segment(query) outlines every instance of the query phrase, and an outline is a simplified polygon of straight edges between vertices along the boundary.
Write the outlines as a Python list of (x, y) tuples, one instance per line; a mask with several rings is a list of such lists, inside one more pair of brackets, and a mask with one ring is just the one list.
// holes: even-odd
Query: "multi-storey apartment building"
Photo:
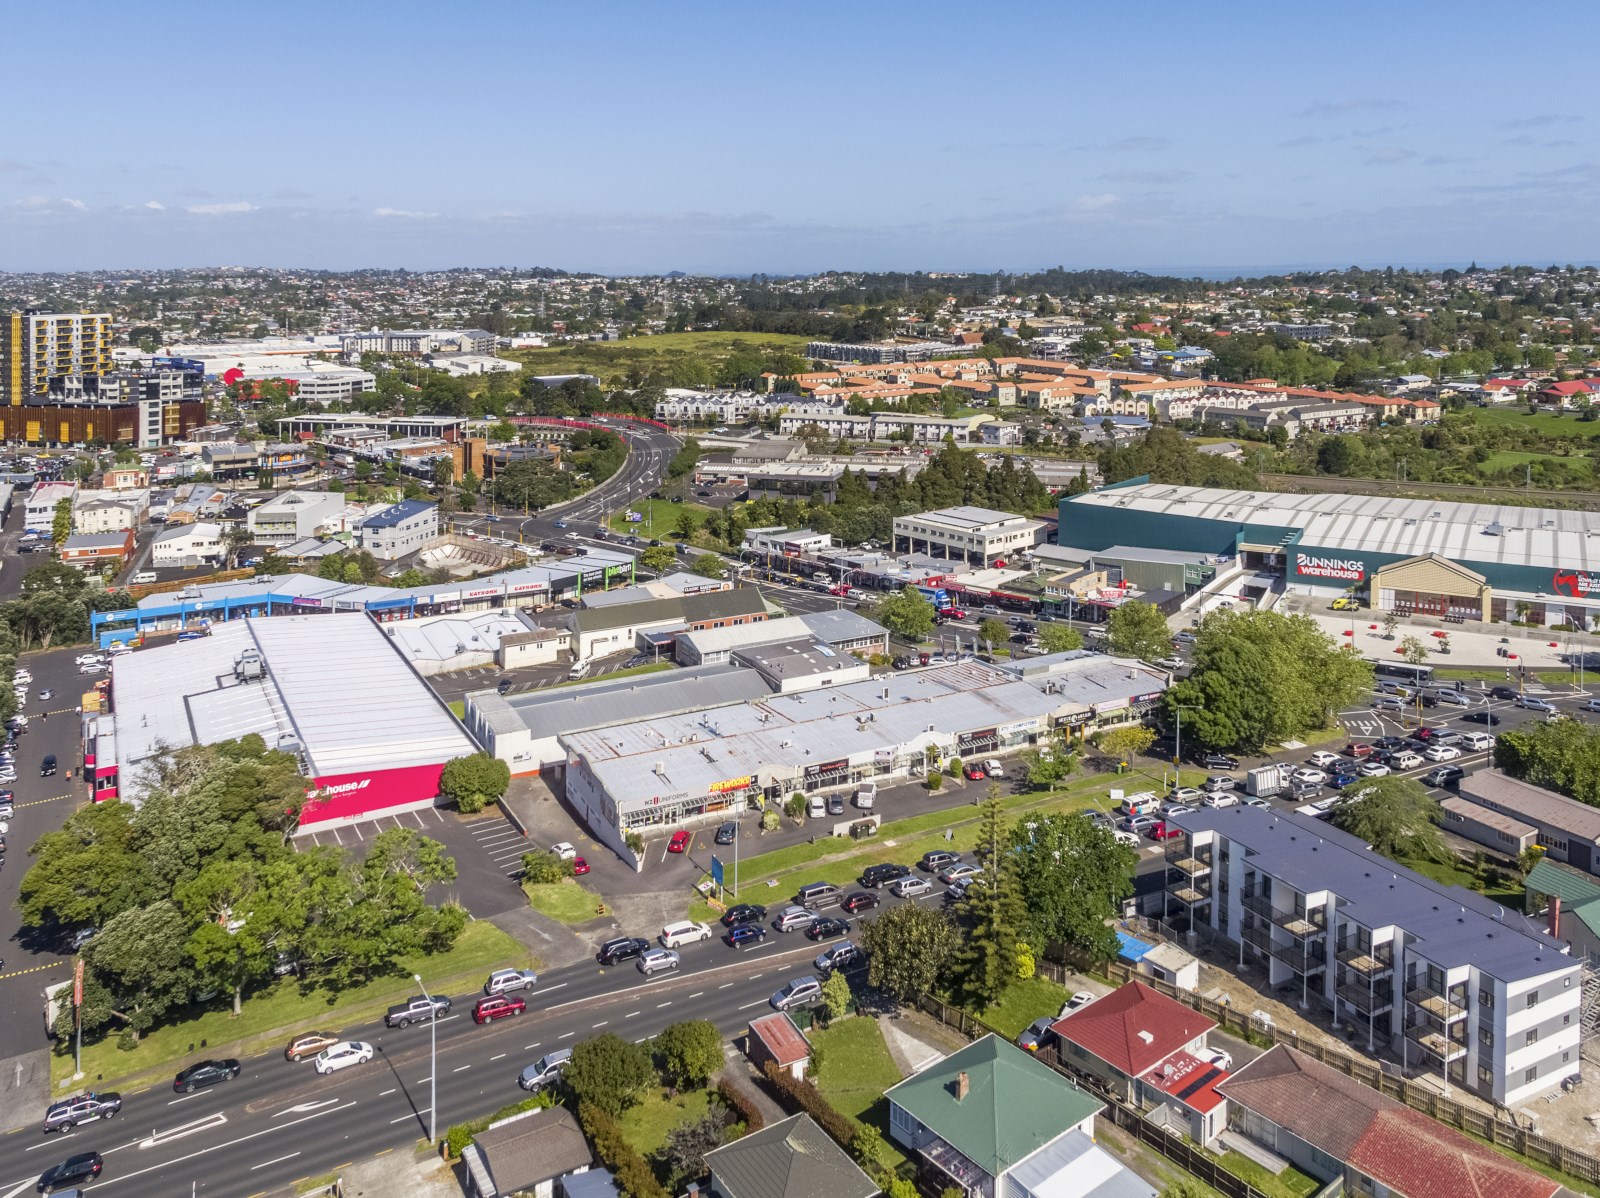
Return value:
[(1581, 965), (1527, 918), (1462, 887), (1444, 886), (1372, 852), (1364, 843), (1310, 817), (1243, 807), (1201, 810), (1169, 821), (1185, 834), (1166, 846), (1167, 879), (1164, 895), (1167, 917), (1209, 930), (1237, 946), (1241, 961), (1266, 967), (1271, 987), (1296, 990), (1301, 1001), (1332, 1011), (1336, 1021), (1363, 1033), (1369, 1049), (1393, 1052), (1407, 1072), (1443, 1072), (1448, 1085), (1462, 1086), (1513, 1109), (1579, 1072)]
[(112, 372), (112, 319), (109, 313), (49, 313), (29, 309), (0, 314), (0, 403), (9, 406), (45, 401), (52, 380), (71, 376), (98, 376)]

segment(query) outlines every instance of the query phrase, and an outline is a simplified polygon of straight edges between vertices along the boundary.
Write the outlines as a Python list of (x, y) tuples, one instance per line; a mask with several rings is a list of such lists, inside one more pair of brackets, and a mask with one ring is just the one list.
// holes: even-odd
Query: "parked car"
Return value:
[(843, 900), (842, 908), (852, 914), (876, 908), (880, 905), (880, 899), (877, 894), (864, 891), (859, 891), (850, 894)]
[(1489, 733), (1472, 731), (1463, 733), (1459, 743), (1465, 750), (1474, 752), (1492, 750), (1495, 745), (1495, 737)]
[(1203, 793), (1200, 789), (1192, 787), (1180, 787), (1173, 788), (1168, 797), (1173, 803), (1192, 806), (1201, 800)]
[(122, 1106), (122, 1096), (115, 1092), (97, 1092), (89, 1091), (49, 1104), (42, 1127), (45, 1133), (68, 1130), (82, 1123), (114, 1118)]
[(705, 923), (694, 921), (679, 921), (664, 925), (658, 937), (661, 946), (667, 949), (674, 949), (686, 944), (710, 939), (712, 934), (710, 929)]
[(1018, 1046), (1029, 1052), (1035, 1052), (1053, 1042), (1056, 1034), (1050, 1029), (1056, 1020), (1056, 1016), (1045, 1016), (1036, 1020), (1020, 1033), (1017, 1039)]
[(827, 796), (825, 802), (828, 816), (843, 816), (846, 812), (846, 803), (843, 795), (836, 794)]
[(926, 878), (910, 876), (898, 880), (890, 884), (889, 889), (901, 898), (913, 898), (928, 893), (932, 890), (932, 885)]
[(609, 966), (627, 960), (636, 958), (651, 947), (649, 942), (641, 937), (618, 937), (606, 941), (597, 953), (597, 959), (602, 966)]
[(1434, 762), (1442, 762), (1452, 760), (1461, 756), (1461, 750), (1453, 745), (1432, 745), (1424, 751), (1423, 755), (1426, 760)]
[(1480, 723), (1488, 726), (1496, 726), (1502, 721), (1497, 714), (1487, 710), (1478, 710), (1464, 714), (1459, 718), (1464, 722)]
[(1221, 1049), (1203, 1048), (1196, 1054), (1200, 1059), (1225, 1072), (1232, 1070), (1233, 1064), (1231, 1054)]
[(1464, 771), (1461, 767), (1452, 765), (1440, 765), (1431, 770), (1424, 776), (1423, 780), (1428, 786), (1446, 787), (1464, 777)]
[(983, 769), (989, 778), (1005, 778), (1005, 773), (1003, 765), (998, 759), (988, 759), (983, 762)]
[(1149, 815), (1125, 816), (1118, 825), (1121, 829), (1141, 836), (1158, 822), (1156, 817)]
[(584, 857), (579, 856), (572, 858), (571, 865), (574, 876), (580, 876), (585, 875), (591, 872), (591, 867)]
[(1239, 768), (1239, 762), (1237, 758), (1227, 754), (1211, 752), (1207, 752), (1201, 756), (1200, 761), (1201, 766), (1206, 769), (1233, 770)]
[(859, 880), (863, 886), (875, 888), (910, 875), (911, 871), (909, 867), (895, 863), (880, 863), (869, 866), (861, 872)]
[(1138, 835), (1119, 829), (1114, 829), (1111, 834), (1118, 843), (1137, 849), (1142, 847), (1141, 841)]
[(485, 996), (492, 996), (530, 988), (537, 983), (538, 975), (534, 970), (507, 968), (493, 971), (482, 988)]
[(575, 846), (568, 842), (559, 842), (551, 847), (551, 852), (562, 860), (571, 860), (576, 858), (577, 852)]
[(758, 923), (746, 923), (736, 925), (730, 928), (723, 938), (728, 947), (738, 948), (763, 941), (767, 935), (766, 927)]
[(782, 1012), (816, 1001), (821, 995), (821, 985), (813, 975), (806, 975), (793, 979), (772, 995), (770, 1005), (776, 1010)]
[(1452, 706), (1465, 707), (1471, 704), (1471, 697), (1464, 692), (1454, 689), (1440, 689), (1436, 694), (1439, 703)]
[(982, 767), (976, 764), (969, 764), (964, 766), (962, 773), (967, 780), (974, 781), (984, 780), (986, 776)]
[(681, 829), (673, 834), (668, 844), (667, 849), (668, 853), (681, 854), (686, 851), (691, 839), (691, 832)]
[(489, 997), (480, 998), (475, 1005), (472, 1014), (473, 1021), (481, 1025), (509, 1016), (520, 1015), (526, 1011), (526, 1001), (519, 996), (498, 995)]
[(1152, 840), (1162, 842), (1172, 839), (1181, 838), (1184, 834), (1181, 829), (1169, 824), (1163, 820), (1155, 823), (1146, 831), (1146, 835)]
[(1227, 775), (1213, 775), (1206, 778), (1202, 788), (1207, 792), (1232, 791), (1237, 784), (1235, 779)]
[(241, 1070), (240, 1061), (231, 1059), (202, 1061), (184, 1068), (175, 1077), (173, 1088), (176, 1092), (191, 1093), (200, 1088), (236, 1078)]
[(353, 1066), (365, 1063), (373, 1058), (375, 1051), (370, 1043), (355, 1041), (337, 1042), (321, 1052), (314, 1059), (314, 1069), (318, 1074), (325, 1075)]
[(767, 913), (767, 908), (758, 904), (739, 903), (729, 908), (722, 916), (720, 921), (724, 927), (733, 927), (763, 921)]
[(289, 1041), (285, 1050), (285, 1058), (291, 1062), (297, 1062), (308, 1057), (312, 1057), (340, 1042), (340, 1038), (332, 1033), (313, 1031), (296, 1036)]
[(1239, 804), (1239, 797), (1227, 790), (1215, 790), (1207, 793), (1202, 800), (1205, 806), (1215, 808), (1224, 808)]
[(1423, 759), (1419, 754), (1409, 751), (1399, 751), (1392, 756), (1390, 763), (1393, 768), (1403, 770), (1417, 768), (1423, 764)]
[(1295, 769), (1291, 774), (1291, 781), (1313, 783), (1322, 786), (1327, 780), (1327, 774), (1320, 769), (1306, 768)]
[(714, 843), (718, 845), (732, 845), (737, 835), (738, 827), (737, 823), (733, 821), (727, 821), (719, 826), (714, 836)]

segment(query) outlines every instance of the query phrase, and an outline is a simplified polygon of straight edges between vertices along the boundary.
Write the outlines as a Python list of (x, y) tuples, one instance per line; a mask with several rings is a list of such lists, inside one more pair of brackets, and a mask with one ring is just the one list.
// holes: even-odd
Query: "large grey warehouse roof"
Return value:
[(489, 690), (470, 696), (496, 733), (510, 733), (526, 728), (538, 738), (740, 703), (766, 695), (770, 688), (756, 671), (726, 664), (662, 672), (502, 697)]
[(1580, 511), (1341, 494), (1285, 494), (1145, 483), (1111, 488), (1077, 497), (1070, 503), (1133, 512), (1156, 513), (1238, 523), (1242, 529), (1254, 525), (1302, 527), (1305, 542), (1315, 546), (1415, 556), (1434, 553), (1459, 562), (1485, 562), (1553, 569), (1600, 570), (1600, 539), (1600, 514)]
[[(180, 747), (260, 733), (273, 748), (285, 734), (300, 742), (310, 777), (434, 763), (475, 752), (475, 745), (419, 676), (413, 672), (377, 625), (364, 614), (324, 614), (229, 621), (202, 639), (143, 650), (114, 659), (113, 670), (119, 762), (124, 769), (154, 755), (162, 745)], [(234, 663), (245, 649), (257, 649), (267, 666), (265, 679), (241, 684), (234, 680)]]
[(1577, 964), (1532, 921), (1465, 888), (1437, 883), (1372, 851), (1365, 843), (1316, 819), (1289, 812), (1272, 812), (1243, 805), (1225, 809), (1203, 809), (1171, 818), (1185, 832), (1212, 830), (1249, 849), (1245, 861), (1304, 892), (1327, 890), (1339, 895), (1341, 912), (1372, 929), (1398, 925), (1418, 941), (1417, 952), (1444, 969), (1473, 965), (1506, 982), (1538, 977)]

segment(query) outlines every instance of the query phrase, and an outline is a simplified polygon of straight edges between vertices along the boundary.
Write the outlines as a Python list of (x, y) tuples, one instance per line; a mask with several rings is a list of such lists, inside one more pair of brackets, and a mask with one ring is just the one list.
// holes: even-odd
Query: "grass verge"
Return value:
[(1026, 1028), (1036, 1019), (1059, 1012), (1069, 995), (1064, 987), (1037, 976), (1029, 980), (1008, 987), (999, 1001), (974, 1013), (983, 1021), (1013, 1041)]
[(1307, 1198), (1321, 1189), (1321, 1182), (1291, 1166), (1280, 1173), (1274, 1174), (1241, 1153), (1231, 1151), (1219, 1156), (1219, 1163), (1227, 1171), (1245, 1181), (1270, 1198)]
[(465, 705), (464, 700), (450, 701), (447, 705), (450, 711), (456, 716), (458, 720), (464, 720), (465, 712)]
[(603, 902), (598, 894), (569, 879), (561, 882), (541, 884), (523, 883), (522, 888), (533, 908), (550, 917), (568, 924), (583, 924), (598, 917), (597, 909)]
[[(1506, 685), (1505, 668), (1488, 668), (1478, 669), (1462, 667), (1436, 667), (1434, 673), (1435, 678), (1464, 681), (1482, 681)], [(1530, 671), (1525, 675), (1528, 681), (1540, 683), (1566, 681), (1570, 674), (1575, 680), (1575, 673), (1564, 670)]]
[[(294, 1033), (315, 1028), (336, 1031), (371, 1018), (416, 991), (411, 973), (421, 974), (430, 991), (448, 993), (480, 985), (490, 969), (532, 964), (527, 950), (512, 937), (486, 921), (469, 922), (451, 951), (400, 962), (398, 975), (384, 978), (331, 995), (319, 989), (303, 996), (295, 978), (284, 979), (246, 999), (237, 1019), (223, 999), (221, 1009), (206, 1010), (146, 1034), (132, 1051), (119, 1050), (116, 1036), (83, 1046), (84, 1084), (100, 1089), (120, 1088), (126, 1091), (161, 1079), (189, 1056), (246, 1056), (280, 1046)], [(73, 1064), (70, 1042), (51, 1054), (52, 1086), (71, 1080)]]
[(837, 1110), (859, 1121), (873, 1125), (883, 1135), (882, 1156), (884, 1166), (897, 1171), (905, 1159), (889, 1138), (888, 1107), (884, 1092), (901, 1080), (900, 1072), (886, 1046), (877, 1021), (869, 1017), (857, 1016), (836, 1020), (824, 1029), (813, 1028), (808, 1037), (821, 1056), (821, 1066), (814, 1079), (820, 1091)]
[[(646, 538), (677, 540), (676, 531), (680, 513), (686, 511), (691, 513), (698, 529), (712, 509), (703, 505), (687, 502), (673, 503), (669, 500), (642, 499), (629, 502), (609, 517), (608, 527), (618, 532), (633, 533)], [(629, 509), (646, 517), (642, 522), (630, 522), (625, 518)]]

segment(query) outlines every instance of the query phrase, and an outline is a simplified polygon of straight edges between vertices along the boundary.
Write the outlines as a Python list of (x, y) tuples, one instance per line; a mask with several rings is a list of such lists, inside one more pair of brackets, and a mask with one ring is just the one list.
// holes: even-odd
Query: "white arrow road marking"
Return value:
[(335, 1099), (329, 1099), (318, 1102), (302, 1103), (276, 1113), (271, 1117), (275, 1118), (283, 1114), (298, 1114), (316, 1110), (335, 1104), (341, 1100)]
[(227, 1116), (222, 1112), (216, 1112), (211, 1115), (187, 1124), (182, 1125), (167, 1131), (152, 1131), (151, 1135), (138, 1144), (141, 1149), (154, 1147), (223, 1125), (227, 1122)]

